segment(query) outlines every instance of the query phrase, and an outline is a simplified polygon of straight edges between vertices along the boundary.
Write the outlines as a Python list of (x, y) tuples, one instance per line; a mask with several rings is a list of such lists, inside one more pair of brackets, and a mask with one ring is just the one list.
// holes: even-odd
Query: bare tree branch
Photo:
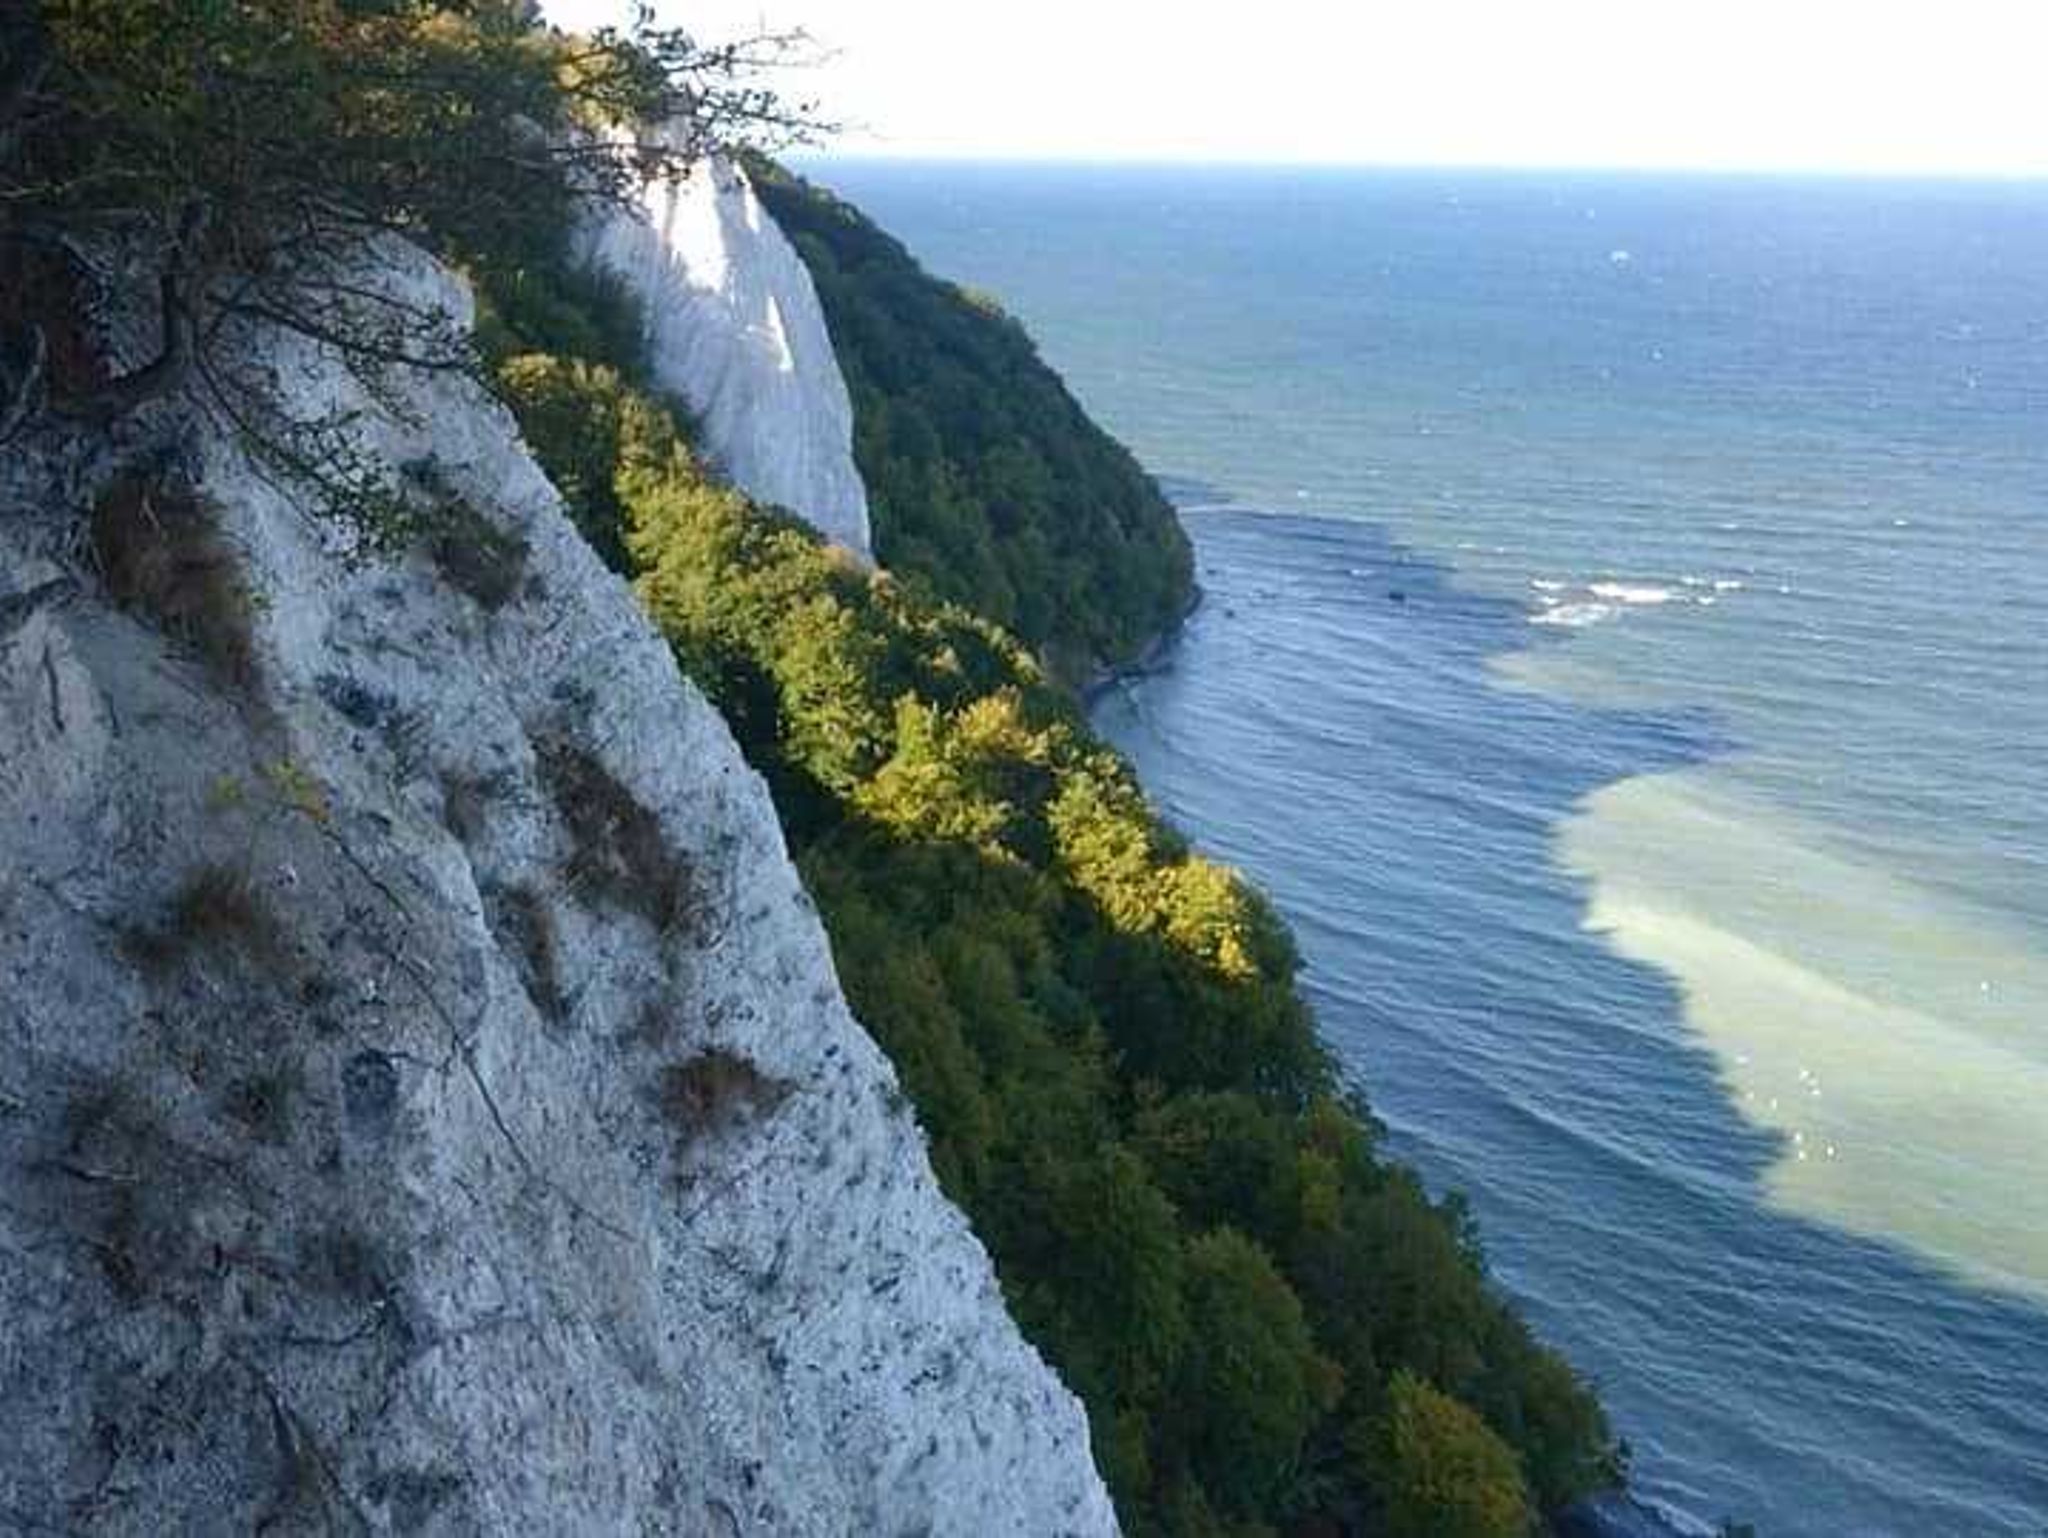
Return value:
[(144, 403), (164, 396), (184, 383), (198, 354), (198, 339), (205, 284), (200, 274), (200, 247), (208, 222), (207, 205), (196, 200), (188, 204), (180, 218), (178, 232), (159, 279), (161, 345), (155, 359), (114, 380), (87, 399), (67, 406), (67, 413), (100, 422), (116, 420)]

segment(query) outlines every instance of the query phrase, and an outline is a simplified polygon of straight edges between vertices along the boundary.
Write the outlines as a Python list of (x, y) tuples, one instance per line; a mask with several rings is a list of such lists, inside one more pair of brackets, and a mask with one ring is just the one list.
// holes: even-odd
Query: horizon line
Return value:
[(1374, 171), (1396, 173), (1556, 174), (1697, 177), (1829, 179), (1869, 181), (2020, 184), (2048, 182), (2048, 165), (2024, 168), (1902, 168), (1819, 164), (1778, 166), (1727, 164), (1564, 161), (1509, 162), (1474, 159), (1412, 160), (1365, 158), (1348, 159), (1241, 156), (1108, 155), (1044, 154), (1010, 150), (894, 149), (868, 145), (857, 148), (806, 146), (782, 152), (778, 158), (798, 160), (1064, 169), (1230, 171)]

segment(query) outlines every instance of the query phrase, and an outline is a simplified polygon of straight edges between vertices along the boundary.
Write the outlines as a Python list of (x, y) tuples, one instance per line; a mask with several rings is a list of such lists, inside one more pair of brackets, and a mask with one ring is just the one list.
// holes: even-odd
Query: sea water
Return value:
[(1165, 673), (1116, 690), (1096, 713), (1174, 820), (1268, 888), (1298, 931), (1323, 1032), (1431, 1184), (1470, 1192), (1497, 1277), (1604, 1391), (1646, 1494), (1690, 1521), (1739, 1515), (1771, 1534), (2048, 1534), (2048, 186), (1530, 174), (830, 164), (815, 168), (941, 273), (1000, 295), (1085, 402), (1182, 503), (1207, 596)]

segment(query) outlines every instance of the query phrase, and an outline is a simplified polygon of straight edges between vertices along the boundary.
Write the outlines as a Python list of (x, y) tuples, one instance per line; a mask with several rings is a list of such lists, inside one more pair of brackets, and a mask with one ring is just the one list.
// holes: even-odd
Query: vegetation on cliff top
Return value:
[[(362, 276), (390, 236), (406, 236), (447, 257), (512, 273), (561, 230), (578, 201), (625, 199), (645, 175), (669, 173), (731, 135), (800, 136), (805, 115), (755, 84), (752, 70), (784, 40), (705, 48), (674, 28), (569, 38), (535, 25), (528, 0), (39, 0), (0, 7), (0, 442), (38, 410), (105, 424), (171, 396), (235, 429), (271, 468), (374, 536), (410, 532), (390, 525), (401, 501), (353, 448), (347, 423), (293, 414), (244, 342), (252, 325), (285, 329), (330, 349), (373, 391), (389, 368), (472, 369), (469, 341), (430, 304)], [(153, 355), (122, 373), (108, 371), (72, 296), (104, 282), (110, 260), (150, 264), (157, 298)], [(693, 126), (686, 135), (635, 135), (630, 125), (670, 118)]]
[(855, 453), (870, 498), (877, 555), (898, 577), (989, 617), (1034, 648), (1058, 678), (1075, 683), (1101, 663), (1122, 661), (1180, 619), (1194, 592), (1191, 550), (1170, 506), (1130, 453), (1089, 419), (1018, 323), (989, 300), (927, 274), (903, 246), (849, 204), (756, 154), (746, 162), (763, 202), (804, 259), (818, 291), (855, 408)]

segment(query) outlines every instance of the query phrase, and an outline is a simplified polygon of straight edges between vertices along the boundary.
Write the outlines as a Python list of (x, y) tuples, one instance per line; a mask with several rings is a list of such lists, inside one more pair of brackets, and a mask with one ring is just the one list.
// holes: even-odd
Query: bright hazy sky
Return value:
[[(2048, 175), (2048, 0), (1181, 0), (660, 0), (661, 15), (711, 41), (766, 26), (804, 26), (832, 55), (793, 82), (793, 93), (820, 98), (828, 115), (855, 126), (833, 146), (846, 153), (1007, 157), (1798, 169)], [(627, 0), (544, 0), (549, 17), (568, 27), (623, 20)]]

